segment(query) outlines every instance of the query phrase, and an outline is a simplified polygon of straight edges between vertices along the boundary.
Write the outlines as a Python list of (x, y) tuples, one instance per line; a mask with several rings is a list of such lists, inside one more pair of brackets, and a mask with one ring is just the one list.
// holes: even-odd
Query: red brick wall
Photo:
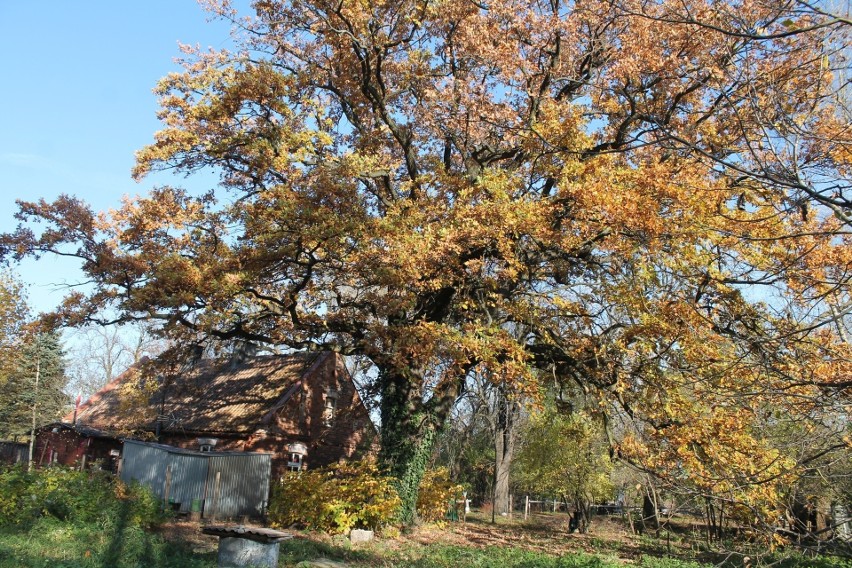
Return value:
[[(270, 433), (284, 436), (296, 433), (298, 440), (304, 442), (308, 447), (306, 462), (309, 468), (319, 467), (354, 457), (358, 453), (368, 453), (374, 450), (375, 430), (346, 369), (342, 358), (334, 354), (329, 354), (303, 379), (301, 388), (275, 416)], [(336, 396), (335, 412), (329, 421), (326, 416), (326, 400)]]
[(80, 467), (84, 454), (86, 458), (87, 469), (98, 463), (105, 469), (113, 471), (117, 463), (117, 458), (110, 455), (111, 450), (120, 450), (122, 445), (120, 441), (112, 439), (87, 437), (75, 431), (65, 428), (58, 428), (56, 433), (51, 426), (37, 431), (33, 458), (35, 466), (45, 466), (54, 463), (74, 467)]

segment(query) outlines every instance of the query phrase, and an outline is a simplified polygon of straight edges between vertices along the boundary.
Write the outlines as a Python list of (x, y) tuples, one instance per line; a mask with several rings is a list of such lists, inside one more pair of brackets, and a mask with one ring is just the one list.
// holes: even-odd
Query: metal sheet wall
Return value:
[[(261, 516), (265, 513), (268, 500), (271, 463), (271, 455), (258, 453), (201, 453), (149, 443), (126, 440), (124, 445), (121, 479), (126, 482), (136, 481), (152, 489), (157, 497), (164, 498), (167, 468), (171, 471), (169, 489), (169, 499), (180, 504), (180, 512), (189, 512), (194, 499), (202, 500), (204, 518), (211, 518), (214, 514), (217, 519)], [(219, 476), (218, 491), (216, 487), (216, 472)]]
[(151, 489), (157, 496), (162, 498), (165, 480), (165, 472), (170, 460), (169, 454), (161, 449), (141, 443), (128, 440), (124, 443), (122, 458), (121, 478), (126, 484), (135, 481)]
[[(259, 516), (265, 513), (268, 498), (271, 458), (270, 454), (257, 454), (247, 453), (240, 455), (211, 455), (207, 481), (208, 490), (204, 513), (205, 517), (228, 518), (238, 518), (244, 516)], [(218, 491), (216, 487), (216, 478), (219, 473)]]
[(203, 500), (208, 471), (209, 459), (202, 456), (171, 453), (170, 456), (171, 478), (170, 498), (173, 502), (180, 503), (180, 512), (189, 512), (193, 499)]

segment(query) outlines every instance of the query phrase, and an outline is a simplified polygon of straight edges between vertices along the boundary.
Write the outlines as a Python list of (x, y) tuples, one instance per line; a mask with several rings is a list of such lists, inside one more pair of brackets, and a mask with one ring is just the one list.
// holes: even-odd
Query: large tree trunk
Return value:
[(495, 446), (494, 492), (493, 513), (497, 515), (509, 514), (510, 505), (510, 475), (515, 443), (515, 429), (518, 405), (506, 397), (502, 389), (498, 389), (497, 394), (495, 428), (494, 432)]
[(423, 379), (412, 371), (402, 373), (384, 371), (380, 379), (381, 395), (381, 450), (379, 458), (387, 473), (396, 479), (395, 485), (402, 502), (398, 518), (403, 525), (410, 526), (417, 522), (416, 506), (420, 483), (431, 455), (437, 433), (443, 425), (458, 391), (458, 385), (448, 385), (435, 393), (427, 402), (422, 399)]

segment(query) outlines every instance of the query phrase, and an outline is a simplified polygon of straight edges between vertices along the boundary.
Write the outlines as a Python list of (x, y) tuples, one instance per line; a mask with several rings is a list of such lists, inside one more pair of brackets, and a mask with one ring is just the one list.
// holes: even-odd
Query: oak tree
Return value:
[[(138, 155), (134, 176), (165, 169), (188, 174), (213, 168), (221, 182), (202, 196), (165, 186), (99, 215), (75, 197), (21, 204), (19, 219), (47, 221), (41, 234), (26, 224), (1, 240), (4, 257), (55, 253), (78, 256), (95, 289), (71, 294), (55, 316), (58, 323), (158, 320), (162, 332), (190, 347), (211, 340), (241, 339), (301, 349), (331, 349), (368, 358), (375, 365), (381, 404), (382, 462), (398, 481), (404, 522), (413, 521), (416, 491), (435, 437), (470, 373), (488, 371), (519, 393), (535, 393), (542, 374), (580, 387), (624, 427), (609, 425), (616, 454), (649, 468), (681, 463), (683, 474), (708, 484), (711, 479), (737, 479), (736, 486), (767, 486), (788, 463), (774, 459), (751, 425), (759, 410), (777, 403), (795, 415), (803, 398), (816, 408), (825, 394), (849, 396), (850, 352), (821, 321), (826, 294), (847, 291), (852, 257), (848, 227), (849, 130), (836, 103), (848, 25), (802, 4), (756, 0), (599, 1), (256, 0), (253, 17), (237, 14), (226, 0), (209, 2), (213, 12), (234, 22), (237, 51), (185, 49), (184, 70), (165, 77), (157, 87), (164, 127)], [(778, 294), (791, 308), (786, 315), (775, 313), (767, 295)], [(746, 284), (764, 287), (765, 294), (743, 293)]]

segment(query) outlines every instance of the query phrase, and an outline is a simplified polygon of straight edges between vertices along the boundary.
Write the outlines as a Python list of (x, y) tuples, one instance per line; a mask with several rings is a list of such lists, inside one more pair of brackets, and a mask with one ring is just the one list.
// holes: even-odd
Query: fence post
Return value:
[(215, 478), (213, 500), (213, 507), (212, 518), (211, 520), (215, 521), (217, 517), (218, 513), (218, 504), (220, 488), (220, 476), (221, 472), (217, 471)]
[(463, 508), (463, 516), (462, 521), (464, 525), (466, 522), (466, 516), (469, 510), (469, 507), (467, 495), (467, 491), (464, 491), (463, 494), (464, 503)]
[(524, 520), (528, 519), (530, 503), (529, 499), (529, 495), (525, 496), (524, 516)]
[(167, 510), (169, 507), (169, 499), (171, 480), (171, 464), (166, 469), (165, 478), (165, 482), (163, 502), (163, 510)]

